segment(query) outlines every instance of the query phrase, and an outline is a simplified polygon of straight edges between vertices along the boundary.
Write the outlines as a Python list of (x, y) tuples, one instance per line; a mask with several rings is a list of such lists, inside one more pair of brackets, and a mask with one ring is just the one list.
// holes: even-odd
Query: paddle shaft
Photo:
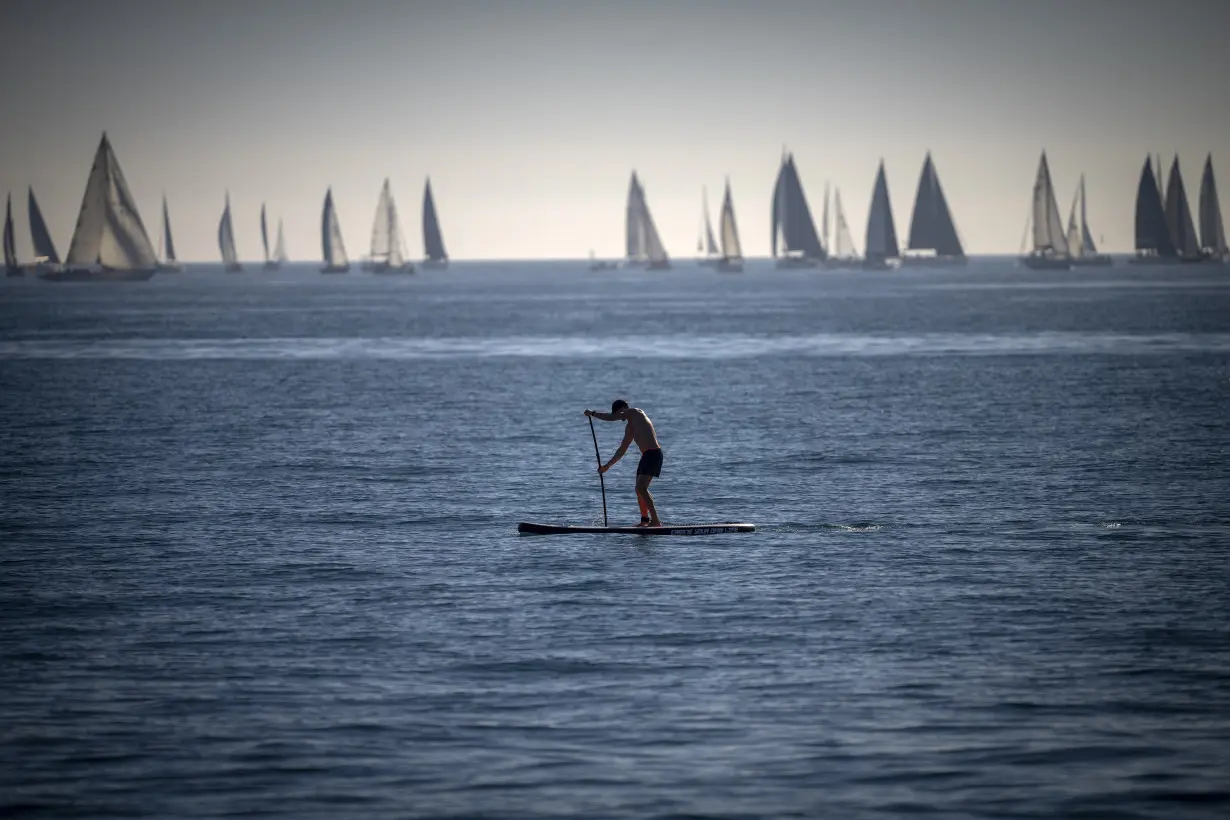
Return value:
[(604, 527), (609, 526), (608, 522), (604, 477), (601, 468), (602, 464), (595, 432), (592, 416), (589, 416), (589, 421), (595, 449), (595, 454), (599, 468), (599, 474), (602, 497), (604, 517)]

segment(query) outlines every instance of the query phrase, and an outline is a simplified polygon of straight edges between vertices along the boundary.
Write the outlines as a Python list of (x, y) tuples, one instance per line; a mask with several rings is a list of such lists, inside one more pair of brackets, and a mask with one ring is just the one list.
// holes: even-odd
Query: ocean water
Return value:
[[(680, 264), (671, 273), (586, 272), (584, 263), (472, 263), (410, 277), (320, 276), (312, 266), (228, 276), (207, 265), (132, 286), (0, 281), (0, 813), (7, 817), (584, 818), (1227, 817), (1230, 796), (1230, 268), (1136, 268), (1040, 273), (985, 259), (961, 271), (784, 272), (756, 262), (740, 277)], [(755, 534), (653, 539), (628, 536), (518, 537), (518, 520), (595, 523), (603, 510), (586, 407), (604, 409), (618, 396), (644, 409), (657, 425), (666, 465), (652, 489), (667, 522), (753, 521)], [(605, 477), (611, 521), (635, 522), (632, 456)], [(596, 425), (604, 459), (619, 442), (620, 425)]]

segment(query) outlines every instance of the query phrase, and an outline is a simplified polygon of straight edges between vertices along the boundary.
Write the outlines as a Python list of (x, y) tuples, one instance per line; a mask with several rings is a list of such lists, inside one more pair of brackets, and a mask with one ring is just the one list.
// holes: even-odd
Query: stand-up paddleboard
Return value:
[(518, 533), (525, 535), (585, 534), (609, 533), (639, 535), (698, 536), (755, 531), (755, 525), (748, 523), (674, 524), (655, 527), (623, 526), (575, 526), (525, 522), (520, 522), (518, 526)]

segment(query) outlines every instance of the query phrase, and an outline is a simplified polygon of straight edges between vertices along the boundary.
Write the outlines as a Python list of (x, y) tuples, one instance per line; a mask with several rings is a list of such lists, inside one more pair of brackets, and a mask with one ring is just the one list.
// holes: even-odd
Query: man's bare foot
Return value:
[(653, 525), (648, 521), (642, 521), (634, 526), (639, 528), (642, 527), (647, 527)]

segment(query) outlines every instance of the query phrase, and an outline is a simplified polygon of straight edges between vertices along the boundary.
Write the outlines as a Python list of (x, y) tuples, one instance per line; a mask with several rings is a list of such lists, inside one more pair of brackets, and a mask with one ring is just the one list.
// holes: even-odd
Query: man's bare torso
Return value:
[(626, 412), (626, 421), (627, 431), (642, 453), (654, 449), (660, 449), (653, 424), (644, 412), (637, 408), (628, 408)]

